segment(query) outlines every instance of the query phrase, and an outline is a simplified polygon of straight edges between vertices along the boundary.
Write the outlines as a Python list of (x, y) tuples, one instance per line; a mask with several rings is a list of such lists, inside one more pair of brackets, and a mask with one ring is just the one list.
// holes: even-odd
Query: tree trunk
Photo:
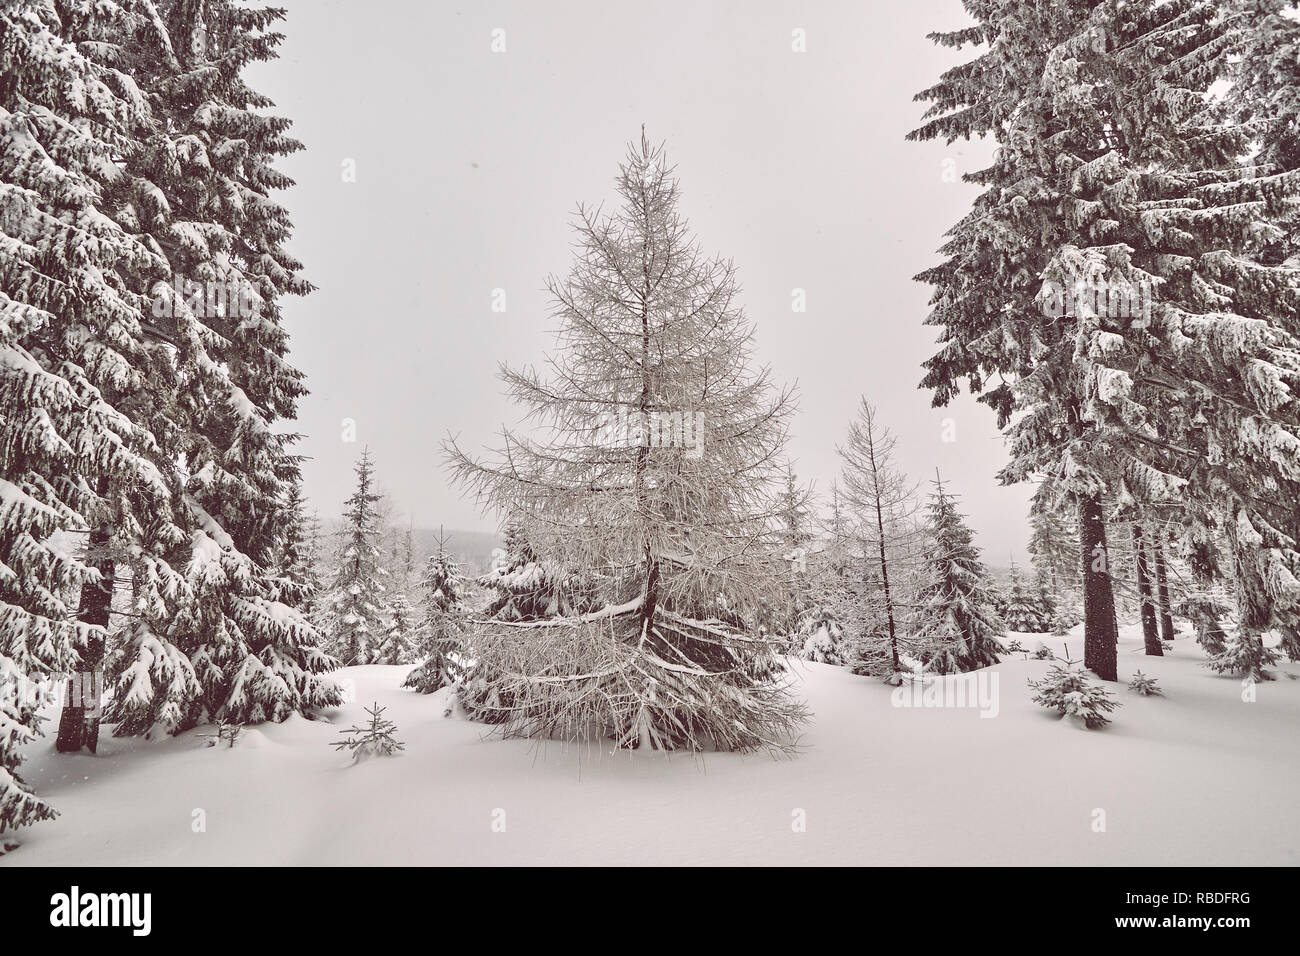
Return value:
[(1176, 635), (1172, 614), (1166, 564), (1164, 553), (1164, 542), (1158, 538), (1154, 548), (1154, 554), (1160, 622), (1161, 640), (1172, 642)]
[[(76, 752), (86, 747), (94, 754), (97, 750), (101, 704), (102, 664), (105, 652), (105, 638), (98, 637), (90, 639), (81, 651), (77, 671), (67, 682), (55, 749), (60, 752)], [(89, 534), (87, 563), (101, 572), (100, 582), (87, 582), (82, 586), (78, 618), (81, 622), (107, 629), (111, 613), (115, 564), (105, 553), (109, 538), (108, 528), (95, 528)]]
[(1146, 552), (1141, 525), (1135, 522), (1133, 528), (1136, 573), (1144, 640), (1145, 653), (1149, 656), (1164, 656), (1158, 632), (1156, 611), (1153, 598)]
[[(638, 415), (640, 431), (639, 444), (635, 459), (635, 491), (640, 519), (648, 520), (645, 480), (650, 441), (650, 427), (649, 414), (651, 399), (650, 358), (650, 329), (648, 305), (651, 288), (648, 239), (650, 232), (650, 223), (646, 209), (647, 198), (642, 188), (642, 212), (647, 236), (642, 245), (642, 282), (640, 315), (641, 335), (640, 369), (641, 387), (638, 402)], [(643, 551), (646, 568), (643, 590), (643, 600), (639, 618), (641, 624), (640, 639), (643, 644), (650, 638), (657, 606), (660, 569), (658, 558), (647, 535), (643, 544)], [(652, 743), (649, 735), (642, 732), (633, 747)], [(644, 125), (642, 131), (644, 142)]]
[(896, 629), (888, 574), (881, 503), (878, 496), (876, 503), (876, 511), (879, 539), (879, 556), (883, 589), (884, 593), (893, 666), (896, 674), (902, 670), (897, 646)]
[(644, 634), (648, 635), (650, 629), (653, 625), (655, 611), (657, 607), (660, 566), (647, 547), (645, 555), (647, 563), (647, 572), (643, 592), (643, 600), (640, 614)]
[(1085, 640), (1085, 666), (1103, 680), (1117, 681), (1117, 633), (1112, 582), (1109, 569), (1105, 524), (1100, 496), (1089, 496), (1079, 502), (1079, 515), (1081, 550), (1081, 566), (1084, 590)]

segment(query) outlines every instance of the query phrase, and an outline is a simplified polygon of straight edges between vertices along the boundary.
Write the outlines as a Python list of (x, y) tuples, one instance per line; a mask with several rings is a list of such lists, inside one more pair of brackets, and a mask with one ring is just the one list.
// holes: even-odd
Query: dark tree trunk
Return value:
[(1085, 666), (1103, 680), (1117, 681), (1117, 629), (1109, 555), (1107, 550), (1105, 524), (1100, 496), (1090, 496), (1079, 502), (1079, 515), (1084, 603)]
[[(77, 671), (67, 683), (56, 743), (58, 752), (75, 752), (87, 747), (94, 754), (97, 750), (101, 704), (102, 664), (105, 652), (105, 640), (102, 636), (90, 639), (81, 650)], [(87, 582), (81, 589), (78, 618), (81, 622), (107, 629), (110, 620), (115, 569), (114, 561), (105, 554), (110, 535), (105, 527), (90, 531), (87, 550), (87, 563), (101, 572), (100, 582)]]
[(1147, 561), (1147, 557), (1141, 525), (1135, 522), (1133, 526), (1133, 535), (1137, 583), (1139, 595), (1145, 652), (1149, 656), (1164, 656), (1158, 632), (1156, 609), (1154, 603)]
[(649, 548), (646, 550), (647, 572), (643, 589), (643, 600), (640, 614), (640, 618), (647, 635), (654, 622), (654, 616), (658, 601), (658, 592), (660, 569), (659, 563), (650, 553)]
[(1162, 641), (1173, 641), (1176, 635), (1172, 614), (1163, 539), (1157, 538), (1154, 550), (1154, 554), (1160, 622), (1160, 632)]
[(893, 667), (896, 674), (901, 671), (901, 664), (897, 644), (895, 619), (888, 575), (882, 511), (879, 495), (876, 501), (876, 511), (879, 540), (879, 556), (882, 582), (886, 608)]

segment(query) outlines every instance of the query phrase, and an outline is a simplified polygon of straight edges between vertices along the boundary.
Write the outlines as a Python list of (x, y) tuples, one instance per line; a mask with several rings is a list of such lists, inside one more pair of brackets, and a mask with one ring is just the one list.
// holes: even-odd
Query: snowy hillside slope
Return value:
[[(355, 699), (322, 722), (299, 719), (245, 730), (234, 749), (207, 746), (201, 730), (163, 741), (104, 738), (98, 755), (56, 755), (48, 737), (32, 747), (23, 770), (63, 815), (21, 833), (21, 847), (0, 858), (0, 865), (453, 864), (1022, 864), (1075, 865), (1300, 864), (1300, 828), (1293, 809), (1300, 784), (1300, 666), (1284, 663), (1247, 704), (1239, 681), (1207, 672), (1193, 640), (1181, 637), (1167, 658), (1143, 657), (1139, 630), (1126, 629), (1119, 656), (1124, 681), (1138, 668), (1157, 678), (1166, 696), (1145, 698), (1113, 685), (1121, 704), (1110, 728), (1093, 732), (1058, 720), (1031, 702), (1026, 681), (1043, 675), (1048, 663), (1010, 655), (998, 666), (998, 714), (990, 720), (975, 710), (892, 707), (891, 688), (832, 666), (792, 662), (813, 714), (798, 759), (774, 761), (761, 754), (674, 755), (484, 739), (484, 726), (444, 717), (447, 691), (428, 697), (398, 689), (407, 667), (351, 667), (339, 675), (355, 684)], [(327, 745), (375, 699), (385, 706), (407, 748), (403, 754), (354, 764)], [(1099, 808), (1105, 812), (1105, 832), (1093, 829)], [(195, 833), (197, 810), (207, 829)]]

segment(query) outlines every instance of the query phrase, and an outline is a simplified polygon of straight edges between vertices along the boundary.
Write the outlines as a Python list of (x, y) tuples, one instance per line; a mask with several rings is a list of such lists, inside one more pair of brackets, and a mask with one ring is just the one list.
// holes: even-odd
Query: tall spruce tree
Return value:
[(1086, 615), (1085, 664), (1106, 679), (1115, 679), (1113, 600), (1102, 505), (1182, 501), (1188, 542), (1222, 540), (1231, 560), (1195, 562), (1212, 574), (1231, 564), (1241, 614), (1222, 666), (1257, 673), (1270, 654), (1259, 638), (1265, 629), (1294, 632), (1297, 595), (1293, 544), (1274, 500), (1292, 500), (1296, 469), (1294, 330), (1297, 291), (1291, 274), (1263, 262), (1262, 247), (1280, 234), (1275, 222), (1298, 184), (1242, 162), (1249, 136), (1243, 126), (1227, 121), (1212, 85), (1228, 76), (1233, 53), (1259, 13), (1250, 3), (1106, 3), (977, 6), (978, 27), (936, 38), (952, 45), (983, 41), (989, 49), (922, 95), (935, 103), (917, 138), (991, 135), (1001, 146), (993, 167), (968, 177), (989, 187), (951, 235), (946, 263), (920, 277), (936, 285), (931, 323), (945, 328), (942, 350), (931, 361), (925, 383), (945, 403), (963, 377), (995, 408), (1014, 439), (1005, 481), (1047, 474), (1079, 505)]
[[(140, 413), (129, 414), (112, 403), (137, 388), (144, 406), (150, 403), (149, 372), (157, 358), (139, 328), (148, 274), (166, 263), (119, 222), (121, 171), (113, 159), (133, 151), (151, 118), (128, 77), (117, 68), (113, 35), (131, 10), (110, 2), (63, 9), (52, 2), (0, 4), (0, 336), (0, 687), (0, 832), (47, 818), (55, 811), (31, 791), (18, 774), (19, 748), (38, 734), (38, 712), (49, 677), (75, 670), (95, 672), (108, 636), (115, 550), (132, 541), (132, 525), (149, 527), (160, 550), (178, 541), (171, 517), (169, 478), (157, 465), (157, 439)], [(81, 717), (98, 711), (97, 681), (93, 679), (68, 702), (89, 705), (71, 721), (69, 750), (87, 739)], [(152, 551), (141, 562), (157, 571), (154, 581), (176, 582), (165, 561)], [(68, 549), (68, 536), (87, 544)]]
[(752, 331), (737, 301), (732, 265), (702, 256), (677, 208), (679, 189), (662, 150), (643, 136), (622, 163), (617, 183), (623, 206), (610, 216), (580, 206), (576, 260), (568, 278), (550, 282), (560, 333), (550, 378), (526, 369), (503, 372), (511, 391), (540, 425), (534, 437), (505, 432), (505, 447), (493, 461), (476, 461), (451, 443), (447, 447), (460, 480), (501, 513), (526, 515), (531, 543), (540, 556), (571, 572), (601, 576), (604, 605), (577, 619), (480, 626), (473, 637), (476, 666), (494, 669), (507, 733), (573, 736), (609, 733), (620, 746), (664, 748), (785, 748), (804, 710), (771, 675), (772, 648), (750, 630), (780, 576), (778, 491), (790, 396), (773, 390), (766, 370), (755, 370), (749, 361)]
[(1061, 192), (1055, 158), (1062, 148), (1049, 138), (1068, 134), (1041, 82), (1053, 49), (1076, 35), (1086, 15), (1086, 3), (1022, 6), (998, 3), (967, 8), (977, 22), (976, 26), (931, 36), (937, 44), (957, 48), (983, 44), (987, 49), (945, 73), (937, 85), (917, 95), (931, 102), (924, 125), (908, 135), (915, 140), (992, 137), (1000, 147), (990, 168), (967, 174), (963, 178), (984, 187), (971, 212), (949, 231), (944, 263), (916, 277), (934, 286), (927, 324), (941, 328), (940, 349), (927, 363), (922, 386), (934, 390), (934, 405), (945, 405), (957, 394), (962, 378), (997, 414), (999, 427), (1007, 426), (1019, 411), (1025, 437), (1014, 449), (1019, 468), (1001, 473), (1008, 482), (1033, 472), (1059, 478), (1055, 491), (1077, 504), (1081, 539), (1079, 564), (1084, 589), (1086, 664), (1102, 677), (1116, 680), (1114, 598), (1107, 567), (1104, 517), (1101, 505), (1108, 459), (1096, 450), (1083, 418), (1087, 387), (1075, 366), (1073, 328), (1040, 308), (1041, 276), (1063, 231), (1057, 219)]
[[(271, 164), (301, 146), (284, 134), (289, 121), (264, 113), (270, 102), (247, 86), (242, 75), (251, 63), (272, 59), (282, 36), (267, 29), (283, 11), (245, 8), (226, 0), (141, 0), (137, 27), (121, 34), (135, 84), (153, 116), (150, 134), (125, 162), (123, 219), (165, 258), (167, 269), (153, 283), (147, 331), (169, 344), (171, 388), (163, 450), (169, 461), (183, 463), (174, 505), (185, 533), (186, 589), (172, 614), (161, 600), (143, 600), (133, 580), (138, 617), (110, 662), (117, 733), (141, 733), (157, 725), (174, 732), (208, 718), (252, 723), (339, 702), (337, 687), (323, 674), (335, 664), (318, 646), (318, 636), (271, 567), (289, 522), (285, 517), (300, 464), (276, 424), (293, 418), (304, 388), (301, 374), (287, 362), (288, 340), (279, 316), (283, 297), (311, 290), (283, 248), (292, 225), (272, 193), (291, 184)], [(134, 579), (151, 581), (133, 567)]]
[[(10, 127), (6, 132), (6, 182), (14, 188), (6, 192), (6, 286), (15, 304), (36, 307), (48, 318), (19, 337), (18, 344), (47, 374), (76, 388), (78, 400), (95, 406), (98, 424), (88, 418), (80, 434), (66, 434), (78, 459), (70, 477), (52, 466), (40, 474), (54, 486), (71, 479), (79, 491), (57, 495), (77, 507), (86, 534), (79, 555), (95, 576), (81, 582), (75, 615), (89, 629), (77, 643), (55, 746), (62, 752), (97, 747), (104, 655), (110, 643), (114, 594), (128, 578), (146, 610), (185, 594), (173, 567), (184, 562), (185, 535), (176, 522), (177, 468), (163, 446), (172, 427), (171, 366), (164, 344), (141, 320), (149, 304), (149, 283), (166, 269), (166, 260), (134, 227), (131, 166), (154, 122), (134, 83), (121, 43), (122, 33), (142, 23), (142, 3), (127, 2), (61, 12), (52, 4), (29, 5), (24, 16), (4, 20)], [(73, 43), (80, 51), (60, 66), (45, 59), (53, 49)], [(46, 440), (65, 423), (54, 408)], [(52, 80), (66, 87), (55, 94), (47, 84)], [(128, 574), (123, 565), (132, 560), (138, 565)], [(163, 618), (177, 613), (172, 600)], [(39, 398), (31, 412), (41, 415)], [(21, 387), (21, 373), (10, 380)]]

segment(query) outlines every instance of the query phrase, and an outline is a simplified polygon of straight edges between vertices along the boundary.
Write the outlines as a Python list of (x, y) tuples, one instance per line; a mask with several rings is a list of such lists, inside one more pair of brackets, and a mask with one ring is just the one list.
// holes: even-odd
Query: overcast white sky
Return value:
[[(470, 448), (492, 443), (501, 422), (517, 420), (495, 375), (498, 362), (538, 362), (552, 343), (544, 279), (568, 271), (571, 215), (578, 201), (611, 200), (618, 161), (644, 121), (652, 140), (665, 139), (681, 180), (682, 207), (706, 250), (734, 258), (762, 360), (772, 364), (777, 381), (797, 381), (801, 398), (791, 450), (799, 476), (826, 492), (838, 470), (836, 451), (861, 394), (867, 394), (899, 437), (900, 464), (918, 480), (930, 479), (937, 465), (963, 505), (992, 564), (1023, 555), (1029, 487), (1000, 488), (993, 475), (1006, 457), (990, 411), (972, 401), (938, 410), (917, 386), (936, 331), (922, 325), (929, 291), (910, 277), (936, 261), (942, 233), (968, 209), (975, 188), (944, 179), (945, 159), (959, 173), (986, 164), (987, 144), (906, 144), (923, 108), (911, 99), (959, 57), (926, 41), (927, 32), (967, 24), (959, 0), (773, 2), (445, 2), (441, 0), (279, 0), (288, 10), (282, 59), (251, 74), (254, 85), (274, 99), (308, 149), (281, 164), (299, 184), (283, 197), (297, 226), (292, 248), (319, 291), (287, 306), (296, 364), (307, 373), (313, 394), (300, 407), (307, 493), (322, 515), (336, 515), (352, 487), (351, 463), (368, 444), (384, 487), (419, 525), (489, 530), (496, 524), (446, 483), (438, 443), (452, 431)], [(357, 421), (357, 443), (342, 442), (342, 420)], [(791, 312), (794, 288), (806, 289), (807, 312)], [(495, 288), (506, 291), (506, 313), (490, 310)], [(955, 419), (957, 441), (941, 441), (945, 417)], [(806, 31), (806, 53), (791, 50), (794, 29)], [(493, 29), (504, 30), (506, 52), (492, 53)], [(343, 182), (343, 162), (355, 160), (356, 182)]]

